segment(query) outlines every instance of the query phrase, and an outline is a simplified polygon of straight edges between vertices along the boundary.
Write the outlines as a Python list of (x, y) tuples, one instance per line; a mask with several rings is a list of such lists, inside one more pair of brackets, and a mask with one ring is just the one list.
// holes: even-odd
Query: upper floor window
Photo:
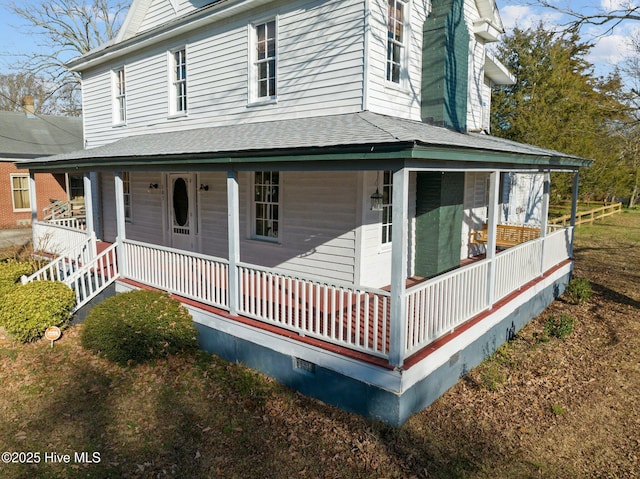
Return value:
[(113, 115), (114, 123), (121, 124), (126, 122), (126, 96), (125, 73), (124, 67), (114, 71), (114, 96)]
[(383, 175), (382, 194), (383, 198), (382, 203), (382, 244), (392, 243), (392, 208), (393, 186), (393, 171), (384, 171)]
[(252, 80), (254, 91), (253, 96), (253, 100), (262, 100), (275, 98), (276, 94), (276, 22), (275, 19), (262, 23), (253, 25), (253, 76)]
[(185, 48), (172, 52), (171, 59), (172, 63), (171, 92), (171, 100), (170, 113), (175, 114), (186, 113), (187, 109), (187, 63), (186, 50)]
[(401, 71), (403, 67), (405, 51), (405, 16), (406, 3), (400, 0), (388, 0), (388, 35), (387, 48), (386, 77), (387, 81), (399, 84), (401, 81)]
[(13, 210), (16, 211), (30, 209), (30, 199), (29, 180), (29, 176), (25, 174), (11, 174), (11, 184), (13, 204)]
[(279, 236), (280, 208), (280, 174), (276, 171), (265, 171), (263, 172), (255, 172), (254, 181), (254, 232), (255, 237), (260, 239), (277, 240)]

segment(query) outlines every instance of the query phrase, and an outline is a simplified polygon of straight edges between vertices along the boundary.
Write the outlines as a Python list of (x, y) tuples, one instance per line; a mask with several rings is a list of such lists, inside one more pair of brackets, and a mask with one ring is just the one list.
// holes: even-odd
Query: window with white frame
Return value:
[(177, 114), (186, 113), (187, 109), (187, 65), (186, 48), (171, 52), (171, 62), (172, 66), (171, 81), (171, 97), (170, 114)]
[(386, 80), (397, 84), (401, 84), (401, 72), (404, 66), (405, 48), (405, 27), (406, 3), (401, 0), (388, 0), (388, 29), (387, 50), (386, 73)]
[(254, 225), (254, 229), (253, 233), (256, 238), (276, 241), (279, 236), (280, 208), (280, 173), (275, 171), (266, 171), (262, 172), (255, 172), (254, 177), (254, 194), (253, 199)]
[(123, 190), (123, 195), (124, 213), (125, 221), (131, 221), (132, 217), (131, 187), (131, 183), (130, 172), (122, 172), (121, 175)]
[(30, 210), (30, 200), (29, 179), (29, 175), (17, 174), (10, 176), (11, 181), (11, 185), (13, 205), (13, 211)]
[(276, 21), (273, 19), (265, 22), (253, 25), (252, 58), (253, 58), (252, 75), (252, 99), (257, 101), (276, 98), (276, 61), (277, 57), (276, 46)]
[(126, 122), (126, 95), (125, 72), (124, 67), (114, 71), (114, 95), (113, 118), (115, 124), (122, 124)]
[(382, 203), (382, 244), (392, 243), (392, 205), (393, 189), (392, 185), (393, 179), (393, 171), (384, 171), (383, 175), (382, 194), (383, 198)]

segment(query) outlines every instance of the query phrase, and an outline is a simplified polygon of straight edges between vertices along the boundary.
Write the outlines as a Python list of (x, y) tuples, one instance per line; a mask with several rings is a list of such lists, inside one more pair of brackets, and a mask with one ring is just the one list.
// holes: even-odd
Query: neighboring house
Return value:
[[(73, 151), (83, 147), (82, 119), (76, 118), (34, 114), (33, 98), (28, 96), (23, 99), (23, 112), (0, 111), (0, 180), (2, 184), (0, 191), (0, 228), (10, 228), (30, 226), (32, 221), (31, 192), (31, 187), (28, 171), (17, 169), (13, 162)], [(43, 173), (35, 174), (35, 182), (37, 201), (36, 209), (38, 219), (43, 220), (46, 213), (44, 211), (52, 202), (70, 200), (69, 174), (63, 173)]]
[[(563, 291), (572, 271), (572, 228), (551, 228), (547, 222), (550, 171), (574, 172), (591, 162), (570, 155), (503, 140), (487, 134), (491, 86), (515, 80), (484, 48), (503, 31), (494, 0), (445, 0), (437, 2), (390, 0), (205, 1), (135, 0), (116, 40), (69, 63), (83, 78), (85, 150), (19, 163), (34, 172), (83, 172), (88, 212), (86, 237), (39, 222), (35, 235), (54, 235), (60, 243), (95, 251), (94, 234), (111, 245), (80, 271), (63, 274), (84, 303), (87, 289), (116, 282), (118, 291), (152, 287), (172, 292), (188, 306), (200, 331), (201, 346), (228, 359), (248, 364), (299, 390), (353, 411), (398, 425), (430, 403), (525, 324)], [(543, 187), (536, 228), (519, 228), (520, 239), (503, 237), (501, 192), (512, 175), (532, 174)], [(486, 225), (486, 243), (475, 232)]]

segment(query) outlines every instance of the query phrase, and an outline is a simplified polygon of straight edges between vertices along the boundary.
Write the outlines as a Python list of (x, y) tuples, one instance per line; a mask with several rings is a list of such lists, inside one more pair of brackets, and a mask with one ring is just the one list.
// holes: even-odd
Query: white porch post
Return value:
[(93, 198), (92, 183), (90, 173), (86, 172), (83, 175), (83, 180), (85, 203), (85, 214), (86, 234), (88, 238), (93, 238), (92, 245), (92, 255), (93, 257), (97, 256), (97, 252), (95, 238), (95, 233), (93, 217)]
[(240, 237), (239, 228), (239, 197), (238, 172), (230, 169), (227, 172), (227, 191), (228, 237), (228, 282), (229, 312), (233, 315), (237, 315), (238, 309), (238, 272), (237, 265), (240, 260), (240, 246), (239, 241)]
[(540, 264), (540, 275), (544, 274), (544, 265), (546, 238), (548, 234), (548, 219), (550, 195), (550, 174), (548, 171), (543, 173), (543, 195), (541, 209), (540, 235), (542, 240)]
[(117, 239), (118, 243), (117, 250), (117, 259), (120, 272), (122, 276), (126, 276), (127, 272), (126, 261), (124, 253), (124, 241), (126, 237), (125, 207), (124, 202), (124, 192), (122, 176), (121, 172), (114, 173), (115, 189), (116, 211), (116, 217)]
[(392, 222), (392, 240), (391, 291), (390, 343), (389, 360), (390, 364), (396, 368), (402, 368), (406, 347), (406, 327), (407, 323), (406, 292), (408, 245), (408, 172), (405, 167), (393, 173)]
[(572, 259), (573, 257), (573, 253), (575, 233), (577, 211), (578, 199), (579, 175), (579, 171), (577, 169), (574, 174), (572, 189), (571, 224), (572, 229), (571, 234), (569, 250), (569, 254)]
[(487, 234), (486, 257), (489, 261), (487, 280), (487, 303), (490, 309), (493, 307), (495, 286), (495, 269), (496, 241), (497, 229), (499, 190), (500, 180), (500, 171), (494, 171), (490, 174), (489, 197), (489, 203), (487, 223)]
[(36, 190), (35, 173), (31, 171), (29, 173), (29, 195), (31, 211), (32, 238), (32, 244), (34, 249), (38, 248), (37, 240), (35, 232), (37, 230), (33, 226), (37, 220), (37, 197)]

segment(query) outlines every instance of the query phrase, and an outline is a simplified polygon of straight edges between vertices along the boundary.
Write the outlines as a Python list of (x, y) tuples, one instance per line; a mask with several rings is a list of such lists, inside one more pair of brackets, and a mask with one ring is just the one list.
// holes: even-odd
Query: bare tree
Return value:
[(25, 96), (32, 96), (34, 100), (36, 112), (46, 114), (55, 112), (55, 107), (52, 103), (45, 81), (35, 75), (26, 73), (0, 74), (0, 110), (5, 111), (22, 111), (22, 101)]
[(38, 0), (36, 1), (10, 2), (8, 7), (25, 22), (20, 28), (35, 36), (37, 45), (43, 48), (39, 51), (21, 55), (17, 66), (19, 70), (45, 78), (50, 86), (52, 96), (62, 95), (64, 99), (66, 114), (80, 114), (79, 85), (79, 78), (65, 67), (65, 63), (74, 57), (84, 54), (114, 38), (130, 2), (122, 0)]
[(545, 7), (572, 18), (562, 26), (567, 30), (574, 31), (578, 31), (584, 26), (590, 25), (604, 27), (603, 35), (610, 34), (619, 25), (625, 21), (636, 21), (640, 20), (640, 7), (635, 5), (633, 1), (629, 0), (611, 0), (608, 8), (602, 6), (589, 9), (585, 9), (583, 4), (579, 9), (572, 7), (569, 0), (559, 2), (558, 0), (533, 0), (530, 5)]

